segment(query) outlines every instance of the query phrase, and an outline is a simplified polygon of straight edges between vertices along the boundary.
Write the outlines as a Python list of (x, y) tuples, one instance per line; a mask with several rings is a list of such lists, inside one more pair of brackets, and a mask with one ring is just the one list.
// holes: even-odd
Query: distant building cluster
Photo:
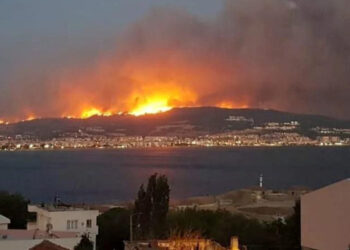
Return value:
[[(228, 127), (232, 126), (236, 123), (249, 123), (250, 128), (241, 130), (237, 129), (223, 129), (225, 132), (213, 134), (209, 133), (205, 134), (195, 135), (139, 136), (129, 136), (124, 134), (124, 130), (117, 131), (113, 133), (107, 133), (102, 127), (89, 127), (73, 132), (66, 132), (58, 134), (49, 139), (41, 139), (32, 135), (26, 135), (18, 134), (14, 136), (0, 136), (0, 150), (5, 151), (28, 150), (51, 150), (74, 149), (105, 148), (135, 148), (158, 147), (196, 146), (213, 147), (265, 146), (339, 146), (350, 145), (350, 129), (316, 127), (309, 130), (309, 133), (305, 134), (305, 130), (301, 130), (301, 125), (298, 121), (280, 122), (268, 122), (258, 126), (254, 126), (254, 119), (241, 116), (229, 116), (224, 120), (229, 123)], [(162, 130), (164, 126), (158, 129)]]
[(300, 125), (301, 124), (297, 121), (293, 121), (289, 122), (285, 122), (281, 123), (273, 122), (269, 122), (265, 124), (263, 125), (265, 126), (257, 126), (253, 128), (256, 130), (283, 130), (281, 131), (293, 130), (297, 129)]
[(245, 122), (254, 123), (254, 119), (251, 118), (247, 118), (243, 116), (231, 116), (233, 115), (229, 116), (230, 117), (226, 118), (226, 121), (237, 122)]

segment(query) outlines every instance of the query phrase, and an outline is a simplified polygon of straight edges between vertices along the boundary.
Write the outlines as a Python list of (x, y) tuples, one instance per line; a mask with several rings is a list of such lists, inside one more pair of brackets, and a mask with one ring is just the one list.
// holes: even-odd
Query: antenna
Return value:
[(260, 174), (259, 181), (259, 187), (262, 188), (263, 186), (263, 174)]
[(46, 233), (50, 235), (52, 234), (52, 233), (53, 226), (50, 222), (46, 224)]
[(58, 193), (56, 193), (54, 197), (54, 206), (56, 207), (60, 205), (61, 201), (58, 195)]

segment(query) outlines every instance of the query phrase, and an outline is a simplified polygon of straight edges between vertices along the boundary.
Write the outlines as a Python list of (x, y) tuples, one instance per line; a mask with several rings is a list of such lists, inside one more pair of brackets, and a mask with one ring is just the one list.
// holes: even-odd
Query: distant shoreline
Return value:
[(159, 147), (155, 146), (143, 147), (133, 147), (119, 148), (115, 147), (93, 148), (69, 148), (59, 149), (61, 148), (53, 149), (30, 149), (8, 150), (0, 150), (0, 154), (2, 152), (48, 152), (71, 151), (118, 151), (138, 149), (145, 149), (149, 150), (160, 149), (175, 149), (180, 148), (184, 149), (193, 148), (199, 148), (201, 149), (206, 148), (210, 149), (211, 148), (219, 149), (220, 148), (226, 149), (251, 148), (346, 148), (350, 147), (350, 145), (272, 145), (250, 146), (207, 146), (190, 145), (186, 146), (169, 146)]

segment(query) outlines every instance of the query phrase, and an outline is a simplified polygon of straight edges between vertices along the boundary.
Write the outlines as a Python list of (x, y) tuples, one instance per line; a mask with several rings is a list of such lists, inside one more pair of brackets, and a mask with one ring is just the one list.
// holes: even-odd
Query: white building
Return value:
[(34, 229), (30, 230), (20, 229), (2, 229), (0, 232), (0, 250), (28, 250), (42, 242), (43, 240), (47, 240), (58, 245), (70, 250), (73, 250), (76, 245), (80, 242), (81, 238), (78, 233), (70, 232), (62, 232), (56, 231), (48, 232)]
[(6, 217), (0, 214), (0, 230), (7, 230), (8, 228), (8, 224), (10, 224), (11, 220)]
[(28, 205), (28, 211), (36, 213), (36, 221), (27, 224), (27, 229), (37, 229), (45, 231), (49, 230), (58, 231), (73, 232), (77, 233), (81, 236), (86, 234), (94, 244), (94, 248), (96, 248), (96, 237), (98, 233), (97, 218), (99, 214), (99, 210), (91, 210), (80, 208), (76, 208), (60, 206), (44, 206)]
[(330, 250), (348, 250), (350, 247), (350, 178), (317, 190), (304, 195), (301, 198), (301, 244), (303, 249)]

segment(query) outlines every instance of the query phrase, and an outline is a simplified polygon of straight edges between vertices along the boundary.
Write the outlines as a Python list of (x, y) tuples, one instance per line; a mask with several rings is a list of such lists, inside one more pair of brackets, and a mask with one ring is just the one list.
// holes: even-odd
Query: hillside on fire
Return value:
[(82, 133), (87, 132), (90, 134), (114, 136), (128, 136), (135, 135), (146, 136), (150, 135), (157, 136), (194, 136), (221, 133), (237, 130), (252, 129), (271, 123), (286, 123), (295, 122), (299, 124), (294, 130), (301, 133), (307, 133), (311, 129), (319, 127), (328, 128), (350, 128), (350, 121), (336, 119), (323, 116), (290, 113), (272, 110), (250, 109), (230, 109), (210, 107), (196, 107), (192, 108), (177, 108), (161, 113), (138, 116), (124, 114), (109, 116), (93, 116), (87, 119), (51, 118), (40, 119), (0, 125), (0, 134), (12, 136), (17, 134), (51, 138), (68, 133)]

